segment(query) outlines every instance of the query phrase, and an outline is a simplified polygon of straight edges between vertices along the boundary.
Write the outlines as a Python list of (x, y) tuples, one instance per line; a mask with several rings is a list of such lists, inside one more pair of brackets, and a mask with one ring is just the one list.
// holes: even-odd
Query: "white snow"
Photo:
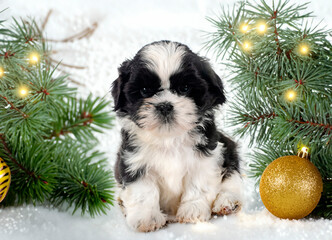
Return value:
[[(210, 58), (216, 70), (224, 78), (228, 73), (224, 66), (217, 63), (211, 53), (206, 53), (202, 48), (204, 40), (202, 30), (211, 29), (204, 16), (219, 12), (221, 6), (231, 5), (236, 1), (230, 0), (219, 1), (213, 0), (170, 0), (166, 1), (158, 0), (121, 0), (79, 0), (28, 0), (1, 0), (0, 5), (0, 10), (9, 7), (0, 17), (10, 20), (10, 16), (21, 17), (32, 16), (39, 22), (45, 17), (49, 9), (54, 9), (46, 28), (47, 38), (52, 39), (62, 39), (78, 32), (84, 28), (98, 21), (99, 26), (94, 34), (88, 39), (65, 43), (56, 43), (51, 46), (59, 53), (53, 57), (65, 63), (88, 67), (83, 70), (66, 68), (72, 74), (72, 78), (86, 85), (79, 87), (80, 96), (84, 96), (91, 92), (96, 96), (106, 96), (110, 99), (109, 89), (112, 82), (117, 76), (117, 68), (125, 59), (133, 56), (143, 45), (156, 40), (167, 39), (181, 42), (187, 44), (192, 50)], [(116, 204), (112, 207), (107, 216), (102, 216), (92, 219), (88, 216), (82, 217), (79, 213), (72, 216), (70, 212), (62, 211), (49, 207), (28, 205), (17, 207), (12, 207), (0, 210), (0, 240), (55, 239), (101, 239), (123, 240), (136, 239), (156, 239), (160, 240), (169, 239), (183, 240), (200, 239), (221, 239), (225, 240), (248, 239), (314, 239), (325, 240), (332, 239), (332, 221), (323, 219), (281, 220), (271, 215), (263, 206), (253, 180), (245, 177), (245, 191), (246, 201), (243, 210), (235, 216), (228, 216), (212, 219), (209, 223), (189, 224), (170, 224), (164, 229), (151, 233), (136, 233), (129, 229), (119, 208)], [(99, 149), (105, 151), (109, 159), (111, 168), (114, 164), (116, 151), (119, 144), (119, 126), (117, 123), (114, 128), (102, 135), (98, 135), (101, 142)], [(324, 18), (323, 24), (332, 29), (332, 1), (316, 0), (308, 6), (320, 18)], [(246, 139), (238, 139), (242, 146), (241, 154), (246, 163), (248, 150)], [(222, 124), (227, 117), (227, 106), (224, 106), (219, 119)], [(303, 1), (290, 0), (296, 4)], [(229, 87), (226, 83), (226, 87), (229, 92)]]

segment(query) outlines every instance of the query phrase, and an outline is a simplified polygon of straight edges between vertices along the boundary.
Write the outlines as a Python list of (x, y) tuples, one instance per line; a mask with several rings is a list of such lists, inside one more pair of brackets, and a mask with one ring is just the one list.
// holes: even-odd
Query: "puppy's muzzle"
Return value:
[(163, 116), (165, 117), (169, 115), (173, 112), (174, 108), (172, 104), (169, 102), (164, 102), (162, 103), (161, 103), (155, 106), (155, 107), (158, 112), (159, 113)]

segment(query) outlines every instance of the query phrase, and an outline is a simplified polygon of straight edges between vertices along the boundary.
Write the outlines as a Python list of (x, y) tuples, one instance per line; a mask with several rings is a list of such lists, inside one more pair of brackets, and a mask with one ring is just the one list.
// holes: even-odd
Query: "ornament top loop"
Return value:
[(297, 155), (302, 158), (309, 159), (309, 150), (308, 148), (304, 146), (301, 150), (299, 150)]

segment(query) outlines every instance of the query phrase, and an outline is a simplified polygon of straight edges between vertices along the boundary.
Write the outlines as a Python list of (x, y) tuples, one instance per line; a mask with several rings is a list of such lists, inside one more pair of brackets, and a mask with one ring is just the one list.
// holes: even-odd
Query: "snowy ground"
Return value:
[[(90, 92), (97, 96), (110, 96), (108, 92), (112, 82), (117, 76), (117, 68), (122, 61), (133, 56), (143, 45), (156, 40), (167, 39), (181, 42), (187, 44), (194, 51), (206, 56), (202, 47), (203, 39), (201, 30), (208, 29), (209, 25), (204, 17), (220, 10), (219, 5), (230, 5), (235, 1), (198, 0), (194, 1), (176, 0), (161, 1), (143, 0), (130, 1), (126, 0), (102, 0), (86, 1), (60, 0), (55, 1), (35, 0), (0, 0), (0, 10), (5, 8), (10, 7), (6, 12), (1, 14), (1, 18), (10, 19), (10, 16), (20, 17), (31, 16), (40, 21), (44, 18), (49, 9), (53, 9), (53, 13), (46, 28), (48, 39), (62, 39), (71, 35), (96, 22), (100, 24), (95, 33), (88, 39), (66, 43), (58, 43), (53, 45), (53, 49), (59, 52), (54, 58), (70, 64), (88, 66), (85, 70), (65, 69), (72, 74), (72, 78), (85, 85), (79, 87), (80, 95), (85, 95)], [(295, 221), (278, 219), (267, 212), (260, 201), (259, 196), (251, 180), (245, 178), (245, 190), (246, 202), (243, 210), (235, 216), (212, 219), (209, 223), (193, 224), (171, 224), (157, 232), (144, 234), (131, 231), (127, 226), (118, 206), (113, 207), (107, 216), (103, 216), (92, 219), (88, 216), (82, 217), (78, 214), (73, 216), (68, 212), (62, 212), (56, 209), (41, 207), (25, 206), (0, 210), (0, 240), (41, 239), (99, 239), (103, 240), (110, 239), (177, 239), (181, 240), (200, 239), (316, 239), (332, 239), (332, 221), (310, 219)], [(114, 128), (105, 134), (100, 136), (102, 142), (100, 148), (105, 151), (110, 160), (110, 168), (114, 163), (115, 155), (119, 142), (119, 127), (117, 123)], [(308, 6), (315, 14), (324, 19), (324, 24), (332, 29), (332, 1), (317, 0)], [(212, 58), (213, 65), (220, 76), (227, 76), (227, 72), (223, 66), (215, 62), (210, 52), (207, 57)], [(227, 118), (227, 105), (222, 111), (220, 122)], [(242, 156), (246, 161), (247, 148), (242, 147)], [(242, 146), (246, 146), (246, 141), (241, 139)], [(293, 2), (303, 2), (298, 0)]]

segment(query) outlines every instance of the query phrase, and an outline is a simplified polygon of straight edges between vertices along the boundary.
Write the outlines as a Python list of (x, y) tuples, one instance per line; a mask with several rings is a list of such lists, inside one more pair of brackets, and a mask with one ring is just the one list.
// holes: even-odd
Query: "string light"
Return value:
[(1, 66), (0, 69), (0, 78), (4, 76), (4, 70)]
[(301, 151), (306, 152), (310, 151), (309, 150), (306, 146), (303, 146), (301, 150)]
[(308, 55), (310, 51), (310, 49), (308, 45), (303, 43), (304, 44), (300, 44), (299, 47), (299, 52), (303, 55)]
[(309, 156), (309, 148), (301, 144), (299, 149), (300, 149), (302, 150), (298, 151), (298, 156), (304, 158), (308, 158)]
[(296, 98), (296, 92), (293, 90), (289, 90), (285, 93), (287, 94), (285, 95), (287, 100), (292, 101)]
[(243, 49), (246, 51), (250, 51), (251, 50), (251, 46), (252, 46), (250, 42), (248, 41), (244, 41), (242, 45)]
[(27, 96), (29, 91), (28, 88), (24, 87), (26, 86), (23, 86), (19, 87), (18, 91), (18, 95), (23, 98)]
[(29, 62), (30, 64), (35, 65), (39, 62), (40, 58), (39, 54), (35, 52), (34, 52), (30, 54), (29, 57)]
[(265, 23), (259, 23), (257, 27), (258, 32), (262, 34), (266, 32), (267, 30), (267, 24)]
[(244, 33), (248, 32), (249, 28), (249, 25), (247, 24), (243, 24), (240, 26), (240, 30), (243, 34)]

